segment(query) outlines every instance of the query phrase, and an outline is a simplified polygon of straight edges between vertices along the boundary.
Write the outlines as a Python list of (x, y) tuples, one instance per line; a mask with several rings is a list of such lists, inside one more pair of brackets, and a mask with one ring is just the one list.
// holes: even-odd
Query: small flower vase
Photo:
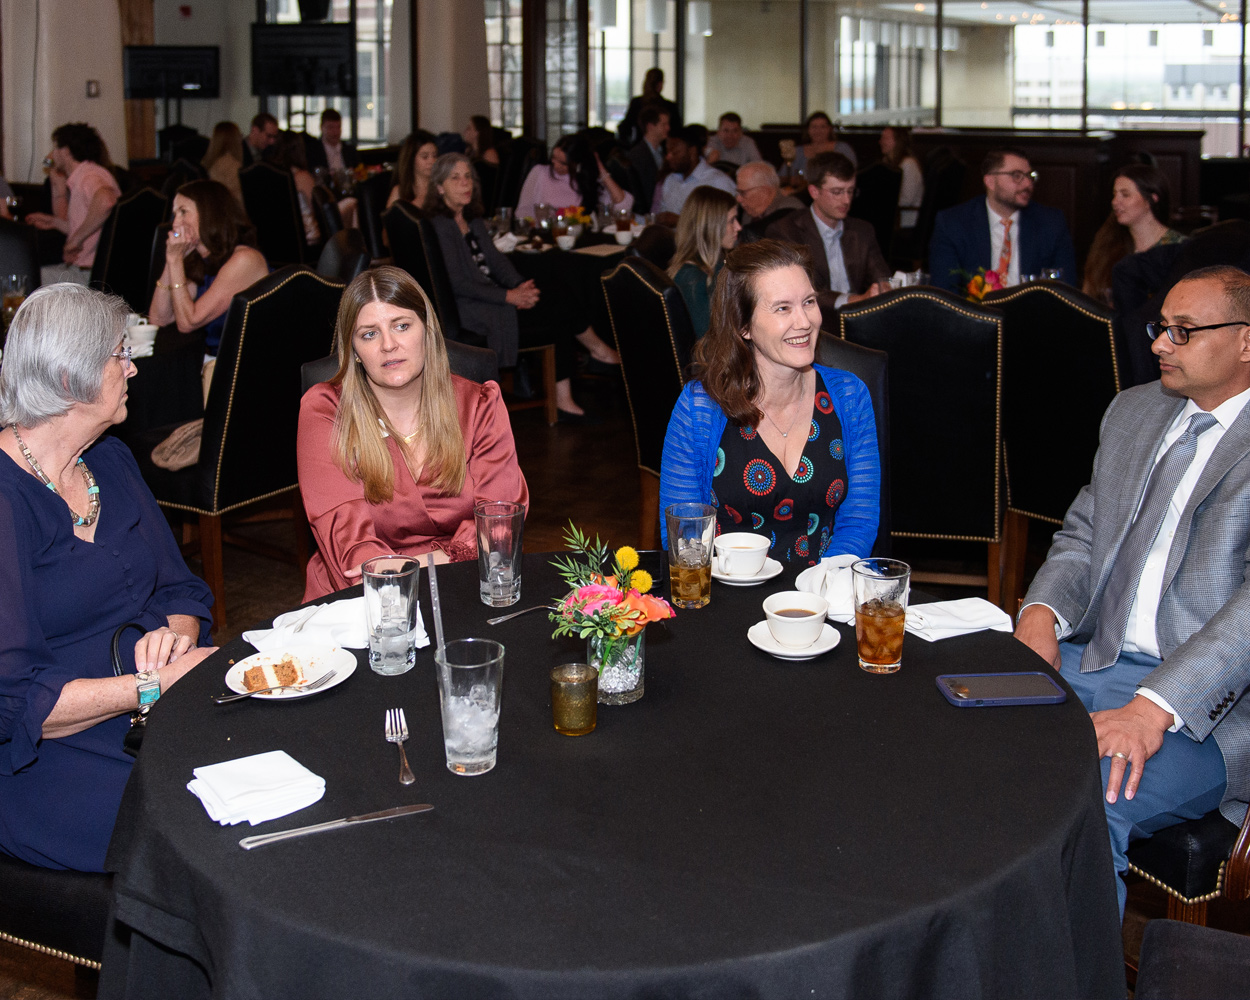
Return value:
[(645, 628), (634, 636), (614, 642), (609, 656), (605, 659), (604, 651), (608, 641), (599, 636), (589, 636), (587, 654), (589, 664), (599, 669), (598, 703), (610, 705), (621, 705), (633, 702), (641, 698), (644, 692), (645, 648)]

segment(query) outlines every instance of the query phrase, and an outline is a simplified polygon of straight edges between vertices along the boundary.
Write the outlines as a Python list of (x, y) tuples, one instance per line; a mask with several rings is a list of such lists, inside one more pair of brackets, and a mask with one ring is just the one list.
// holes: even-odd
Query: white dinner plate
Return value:
[(225, 684), (231, 691), (241, 694), (248, 693), (243, 681), (244, 672), (254, 666), (278, 664), (288, 655), (295, 660), (303, 671), (306, 682), (312, 682), (332, 669), (337, 675), (325, 684), (312, 691), (296, 689), (284, 689), (252, 696), (264, 700), (287, 700), (303, 698), (337, 686), (354, 672), (357, 663), (355, 655), (350, 651), (338, 646), (305, 645), (288, 647), (280, 650), (257, 653), (233, 664), (225, 676)]
[(774, 639), (766, 620), (757, 623), (749, 629), (747, 635), (750, 642), (758, 648), (779, 659), (792, 660), (806, 660), (814, 658), (830, 651), (838, 645), (841, 637), (840, 632), (827, 623), (823, 625), (819, 639), (811, 646), (799, 648), (784, 646)]
[(752, 576), (745, 576), (737, 575), (731, 576), (720, 573), (716, 568), (716, 562), (714, 557), (712, 572), (713, 579), (731, 586), (754, 586), (772, 579), (782, 572), (783, 566), (779, 561), (771, 558), (766, 559), (763, 569), (760, 573)]
[(555, 248), (551, 245), (545, 244), (543, 246), (536, 248), (531, 244), (521, 244), (516, 247), (517, 252), (529, 254), (538, 254)]

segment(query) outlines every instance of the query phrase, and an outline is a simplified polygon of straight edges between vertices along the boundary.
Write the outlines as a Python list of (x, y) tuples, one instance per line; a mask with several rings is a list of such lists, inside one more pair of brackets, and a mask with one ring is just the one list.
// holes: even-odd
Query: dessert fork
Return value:
[(290, 689), (294, 690), (309, 691), (315, 690), (323, 686), (335, 676), (336, 671), (330, 670), (315, 680), (304, 684), (284, 685), (278, 685), (247, 692), (216, 696), (211, 699), (217, 704), (223, 704), (251, 697), (256, 695), (274, 691)]
[(396, 743), (399, 749), (401, 761), (400, 782), (406, 785), (415, 783), (415, 777), (409, 766), (403, 744), (410, 737), (403, 708), (394, 708), (387, 711), (385, 719), (385, 736), (387, 741)]

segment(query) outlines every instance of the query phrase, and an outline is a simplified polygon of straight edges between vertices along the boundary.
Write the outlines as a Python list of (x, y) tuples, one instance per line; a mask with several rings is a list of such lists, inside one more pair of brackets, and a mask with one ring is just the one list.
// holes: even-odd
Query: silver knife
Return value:
[(288, 830), (246, 837), (240, 840), (240, 847), (249, 850), (263, 845), (314, 833), (346, 827), (350, 825), (378, 821), (405, 815), (426, 812), (435, 808), (430, 804), (414, 804), (356, 816), (348, 817), (326, 822)]

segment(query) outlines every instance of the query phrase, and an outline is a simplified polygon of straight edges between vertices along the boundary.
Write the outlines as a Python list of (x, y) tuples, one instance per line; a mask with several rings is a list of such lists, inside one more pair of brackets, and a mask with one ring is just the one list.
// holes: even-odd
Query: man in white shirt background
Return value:
[(276, 142), (279, 132), (279, 126), (276, 117), (267, 112), (259, 112), (252, 120), (244, 142), (244, 167), (261, 161), (266, 150)]
[(666, 146), (666, 164), (670, 171), (658, 188), (655, 198), (655, 210), (659, 215), (660, 224), (674, 226), (689, 194), (696, 187), (703, 185), (716, 187), (736, 197), (735, 183), (727, 174), (708, 164), (702, 156), (707, 142), (707, 128), (693, 123), (669, 134)]
[(353, 168), (360, 162), (358, 153), (352, 144), (342, 141), (342, 117), (339, 111), (328, 107), (320, 115), (320, 139), (309, 137), (306, 143), (306, 157), (309, 169), (326, 168), (332, 171)]
[[(1250, 794), (1250, 703), (1240, 699), (1250, 681), (1250, 499), (1250, 275), (1228, 265), (1191, 272), (1167, 294), (1159, 324), (1150, 324), (1162, 380), (1128, 389), (1117, 396), (1105, 415), (1091, 482), (1074, 501), (1026, 597), (1015, 634), (1061, 673), (1091, 712), (1101, 764), (1109, 830), (1117, 873), (1124, 873), (1129, 842), (1217, 808), (1234, 823), (1241, 824)], [(1122, 879), (1115, 880), (1122, 915), (1126, 896)], [(1062, 333), (1056, 333), (1056, 357), (1062, 357)]]

